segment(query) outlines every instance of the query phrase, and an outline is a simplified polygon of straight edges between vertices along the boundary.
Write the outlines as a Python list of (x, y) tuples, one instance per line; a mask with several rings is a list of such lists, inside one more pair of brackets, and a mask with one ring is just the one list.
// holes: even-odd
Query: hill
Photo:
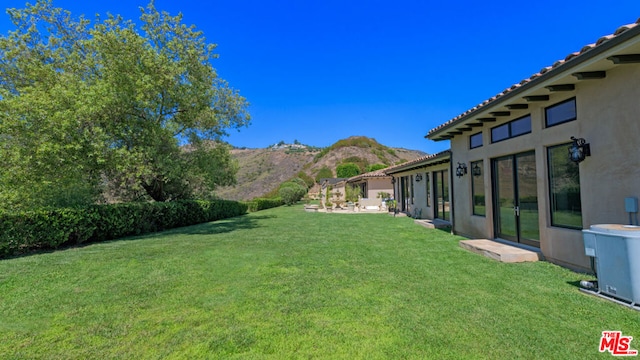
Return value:
[(346, 139), (340, 140), (329, 147), (321, 149), (299, 144), (288, 145), (280, 144), (264, 149), (232, 149), (231, 154), (238, 161), (239, 167), (237, 176), (238, 184), (232, 187), (225, 187), (218, 189), (217, 193), (221, 198), (236, 200), (247, 200), (262, 196), (278, 188), (281, 183), (294, 177), (301, 171), (315, 180), (321, 168), (329, 168), (335, 177), (336, 166), (344, 162), (354, 162), (363, 167), (368, 165), (383, 164), (388, 166), (398, 164), (426, 155), (423, 151), (387, 147), (370, 138), (357, 136)]

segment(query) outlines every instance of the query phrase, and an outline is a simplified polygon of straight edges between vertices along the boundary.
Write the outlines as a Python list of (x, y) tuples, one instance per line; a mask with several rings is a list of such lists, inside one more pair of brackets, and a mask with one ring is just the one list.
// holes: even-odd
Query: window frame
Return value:
[[(472, 149), (479, 148), (483, 146), (483, 140), (482, 131), (478, 132), (469, 136), (469, 148)], [(474, 146), (473, 143), (474, 138), (479, 138), (480, 143), (479, 144)]]
[[(479, 159), (481, 160), (474, 161), (470, 163), (471, 175), (471, 189), (472, 215), (486, 217), (486, 196), (484, 176), (484, 159)], [(483, 198), (481, 206), (485, 207), (484, 208), (484, 213), (476, 212), (476, 205), (480, 206), (480, 204), (476, 204), (476, 193), (477, 187), (481, 190)], [(474, 167), (476, 164), (482, 169), (482, 173), (478, 176), (474, 176), (473, 171)], [(478, 187), (476, 184), (476, 178), (479, 182)]]
[(554, 216), (558, 210), (556, 205), (557, 203), (557, 197), (554, 184), (554, 176), (555, 172), (553, 167), (552, 156), (552, 151), (557, 149), (563, 156), (566, 154), (566, 149), (572, 144), (570, 143), (557, 144), (559, 145), (548, 146), (546, 149), (548, 181), (548, 194), (549, 204), (548, 208), (550, 219), (550, 226), (560, 228), (576, 230), (582, 230), (584, 218), (583, 217), (581, 200), (580, 169), (578, 164), (572, 162), (566, 157), (567, 164), (570, 166), (575, 166), (578, 173), (577, 180), (577, 186), (578, 190), (577, 199), (579, 203), (580, 211), (580, 225), (572, 225), (562, 224), (557, 222), (557, 216)]
[[(434, 202), (435, 209), (434, 214), (434, 218), (441, 219), (447, 221), (451, 221), (451, 210), (445, 212), (447, 204), (451, 205), (450, 204), (450, 196), (451, 186), (449, 176), (449, 169), (444, 169), (442, 170), (438, 170), (433, 172)], [(440, 206), (439, 199), (442, 198), (442, 209)]]
[[(559, 125), (576, 120), (577, 120), (577, 104), (576, 97), (573, 97), (557, 103), (549, 106), (545, 108), (545, 128), (548, 128)], [(549, 125), (549, 111), (570, 102), (573, 102), (574, 116), (560, 121)]]
[[(532, 132), (532, 119), (531, 114), (528, 114), (500, 125), (491, 128), (491, 144), (496, 143), (521, 136), (529, 134)], [(512, 127), (514, 123), (525, 119), (528, 118), (529, 122), (529, 127), (528, 131), (520, 133), (513, 135), (513, 131)], [(494, 130), (504, 127), (508, 128), (507, 129), (507, 136), (498, 140), (494, 139)]]

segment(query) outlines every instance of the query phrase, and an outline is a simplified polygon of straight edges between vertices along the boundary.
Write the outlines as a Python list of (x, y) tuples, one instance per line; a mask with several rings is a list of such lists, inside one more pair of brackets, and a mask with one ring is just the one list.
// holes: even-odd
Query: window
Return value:
[(528, 115), (523, 117), (493, 128), (491, 130), (491, 139), (492, 143), (502, 141), (511, 138), (530, 133), (531, 131), (531, 117), (532, 116)]
[(486, 216), (485, 195), (483, 169), (483, 160), (471, 162), (472, 186), (473, 216), (474, 215)]
[(482, 132), (480, 132), (470, 136), (470, 149), (478, 148), (483, 146)]
[(556, 104), (545, 109), (545, 123), (546, 127), (549, 127), (567, 122), (577, 119), (576, 103), (576, 99), (573, 98), (557, 104)]
[(401, 211), (407, 211), (408, 209), (409, 202), (410, 196), (409, 189), (409, 177), (404, 175), (401, 179), (402, 196), (401, 199)]
[(567, 153), (567, 148), (572, 144), (568, 143), (548, 148), (548, 165), (550, 196), (550, 202), (551, 224), (553, 226), (575, 229), (582, 229), (582, 221), (580, 191), (579, 165), (569, 160)]
[(364, 198), (368, 198), (367, 183), (368, 182), (363, 182), (358, 184), (359, 189), (360, 197)]
[(433, 173), (433, 179), (434, 191), (436, 202), (435, 217), (441, 219), (446, 220), (450, 220), (449, 195), (449, 187), (448, 170), (441, 170)]

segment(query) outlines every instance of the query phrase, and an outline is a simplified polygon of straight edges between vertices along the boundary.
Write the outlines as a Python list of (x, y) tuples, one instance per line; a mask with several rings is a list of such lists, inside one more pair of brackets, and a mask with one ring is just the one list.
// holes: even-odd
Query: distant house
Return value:
[(436, 154), (426, 156), (398, 165), (383, 169), (386, 174), (392, 176), (393, 192), (399, 211), (404, 212), (413, 217), (424, 219), (440, 219), (446, 221), (451, 221), (450, 212), (450, 164), (451, 152), (447, 150)]
[(359, 188), (361, 196), (359, 203), (360, 207), (375, 206), (381, 206), (384, 199), (378, 194), (382, 193), (393, 194), (393, 190), (392, 177), (384, 172), (384, 169), (362, 174), (349, 178), (346, 182), (348, 186), (355, 186)]
[(324, 207), (327, 199), (332, 203), (339, 202), (345, 202), (345, 190), (347, 178), (323, 178), (319, 180), (321, 185), (320, 196), (321, 202)]
[[(442, 163), (442, 180), (446, 179), (449, 170), (452, 192), (452, 231), (468, 237), (494, 239), (523, 247), (539, 248), (547, 260), (573, 269), (590, 270), (590, 259), (585, 255), (581, 230), (595, 224), (637, 222), (638, 213), (626, 213), (625, 202), (640, 198), (640, 152), (638, 143), (640, 136), (640, 19), (638, 23), (625, 26), (557, 62), (428, 132), (427, 138), (437, 141), (451, 140), (450, 166)], [(409, 211), (421, 207), (424, 216), (439, 216), (441, 210), (446, 215), (447, 207), (438, 200), (429, 207), (419, 194), (436, 188), (434, 177), (430, 186), (425, 183), (427, 171), (415, 165), (393, 169), (387, 173), (405, 180), (396, 183), (396, 193), (402, 194), (403, 209)], [(422, 174), (421, 185), (416, 188), (418, 174)], [(435, 199), (436, 194), (426, 195), (427, 201)]]

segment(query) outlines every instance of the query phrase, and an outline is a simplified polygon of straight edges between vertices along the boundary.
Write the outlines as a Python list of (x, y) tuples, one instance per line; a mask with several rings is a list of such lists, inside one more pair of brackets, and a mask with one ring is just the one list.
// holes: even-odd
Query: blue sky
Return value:
[[(443, 123), (558, 60), (626, 24), (635, 22), (640, 16), (640, 0), (597, 1), (593, 0), (571, 1), (471, 1), (283, 0), (180, 0), (156, 0), (156, 8), (175, 14), (182, 11), (185, 24), (193, 24), (205, 34), (208, 42), (218, 44), (217, 52), (221, 57), (212, 62), (219, 74), (249, 100), (252, 125), (237, 132), (233, 129), (227, 141), (238, 147), (265, 147), (283, 140), (290, 143), (296, 140), (313, 146), (328, 146), (340, 139), (353, 135), (369, 136), (388, 146), (410, 148), (432, 153), (449, 148), (449, 141), (433, 142), (423, 138), (429, 130)], [(147, 4), (147, 0), (54, 0), (54, 5), (91, 18), (95, 14), (119, 14), (128, 19), (138, 19), (139, 7)], [(4, 34), (13, 29), (5, 13), (0, 18), (0, 33)], [(24, 7), (24, 0), (2, 0), (2, 8)]]

